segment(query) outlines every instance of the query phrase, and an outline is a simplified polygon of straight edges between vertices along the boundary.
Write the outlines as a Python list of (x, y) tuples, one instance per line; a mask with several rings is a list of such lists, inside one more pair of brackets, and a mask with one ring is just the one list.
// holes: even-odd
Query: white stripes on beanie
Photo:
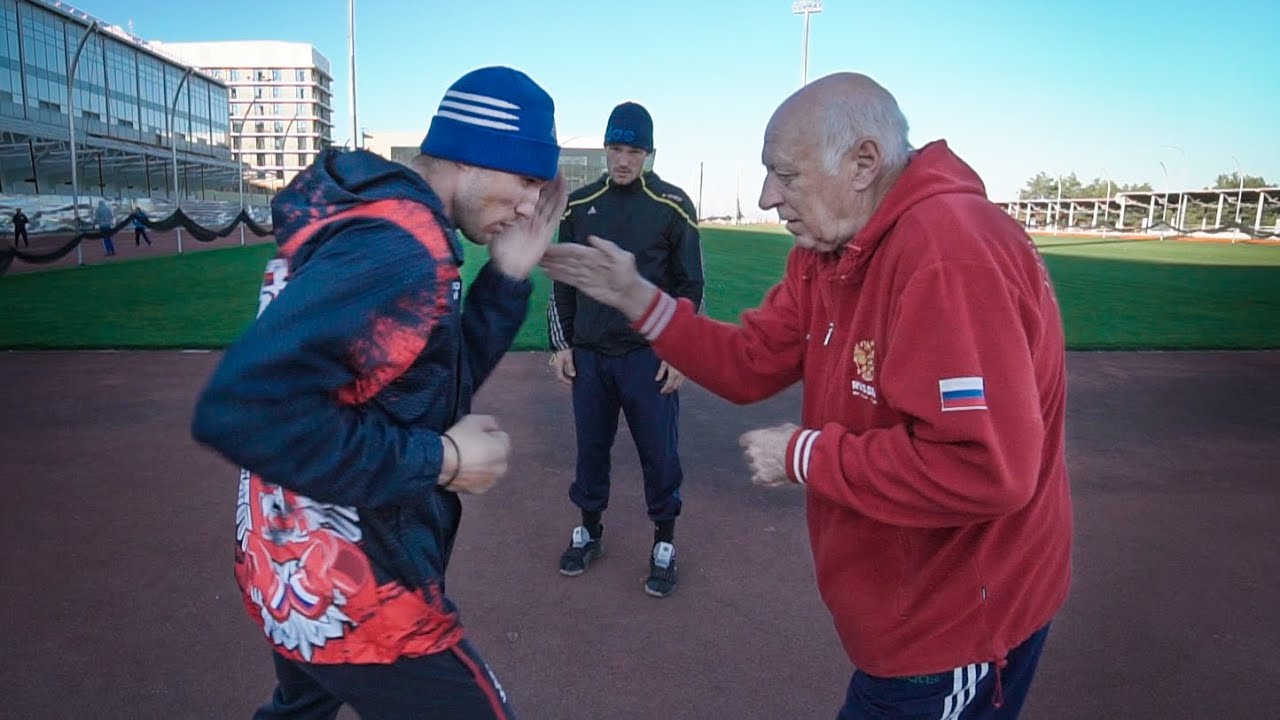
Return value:
[(436, 115), (473, 125), (499, 130), (519, 132), (520, 115), (503, 111), (508, 110), (518, 112), (521, 108), (517, 105), (498, 98), (453, 90), (449, 90), (445, 94)]

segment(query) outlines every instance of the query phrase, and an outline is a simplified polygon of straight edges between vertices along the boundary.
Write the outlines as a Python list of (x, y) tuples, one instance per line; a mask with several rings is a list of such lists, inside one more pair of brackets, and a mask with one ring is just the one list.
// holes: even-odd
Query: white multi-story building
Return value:
[(332, 78), (329, 60), (310, 44), (273, 41), (229, 41), (189, 43), (151, 43), (155, 46), (227, 84), (229, 92), (232, 156), (248, 166), (286, 182), (313, 162), (319, 151), (333, 144)]

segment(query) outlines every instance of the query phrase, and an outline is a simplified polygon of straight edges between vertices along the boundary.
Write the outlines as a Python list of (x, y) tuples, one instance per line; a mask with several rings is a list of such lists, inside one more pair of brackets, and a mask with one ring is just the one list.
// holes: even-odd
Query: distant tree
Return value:
[(1042, 171), (1027, 181), (1026, 186), (1019, 192), (1019, 199), (1056, 199), (1059, 195), (1059, 184), (1061, 184), (1061, 198), (1075, 198), (1082, 197), (1082, 186), (1075, 173), (1060, 177), (1051, 175)]
[[(1221, 174), (1217, 176), (1213, 189), (1234, 189), (1240, 187), (1240, 175), (1235, 172), (1227, 174)], [(1270, 185), (1262, 176), (1244, 175), (1244, 188), (1254, 188), (1269, 187)]]
[[(1096, 177), (1086, 184), (1082, 183), (1073, 172), (1064, 176), (1058, 176), (1042, 171), (1027, 180), (1023, 189), (1019, 191), (1019, 199), (1056, 199), (1059, 195), (1059, 183), (1061, 183), (1061, 198), (1106, 198), (1108, 183), (1106, 179)], [(1153, 186), (1148, 182), (1124, 184), (1112, 181), (1111, 192), (1113, 196), (1119, 192), (1153, 192)], [(1211, 189), (1234, 189), (1240, 187), (1240, 174), (1233, 172), (1218, 175)], [(1244, 175), (1244, 188), (1258, 188), (1275, 186), (1262, 176)]]
[(1081, 188), (1081, 193), (1080, 197), (1091, 198), (1105, 198), (1108, 194), (1108, 190), (1113, 197), (1117, 189), (1117, 185), (1113, 181), (1109, 184), (1106, 179), (1095, 177), (1091, 182)]
[(1077, 198), (1084, 197), (1082, 184), (1073, 171), (1068, 175), (1061, 178), (1062, 191), (1061, 194), (1063, 198)]
[(1027, 181), (1026, 186), (1019, 193), (1019, 199), (1040, 199), (1056, 197), (1057, 193), (1057, 178), (1041, 171)]
[(1153, 191), (1153, 186), (1147, 182), (1142, 183), (1124, 184), (1116, 186), (1116, 192), (1149, 192)]

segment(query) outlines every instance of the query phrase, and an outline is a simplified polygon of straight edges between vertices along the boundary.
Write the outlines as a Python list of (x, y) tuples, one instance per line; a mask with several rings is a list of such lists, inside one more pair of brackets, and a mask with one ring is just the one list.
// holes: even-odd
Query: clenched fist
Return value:
[(800, 427), (789, 423), (773, 427), (754, 430), (744, 433), (739, 441), (754, 484), (764, 487), (776, 487), (791, 484), (786, 471), (787, 456), (786, 451), (790, 439)]
[(447, 490), (461, 493), (484, 494), (507, 472), (510, 452), (510, 441), (508, 435), (500, 429), (495, 418), (485, 415), (468, 415), (449, 429), (441, 439), (444, 452), (444, 462), (439, 484), (447, 484)]
[(576, 371), (572, 349), (567, 349), (554, 352), (549, 362), (554, 375), (560, 382), (571, 386), (576, 375)]

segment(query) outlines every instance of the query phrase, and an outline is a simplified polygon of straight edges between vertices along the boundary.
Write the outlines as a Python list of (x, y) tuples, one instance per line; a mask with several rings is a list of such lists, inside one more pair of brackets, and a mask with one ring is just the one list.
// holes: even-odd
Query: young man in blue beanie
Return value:
[[(505, 473), (511, 446), (495, 418), (470, 414), (470, 400), (509, 347), (527, 312), (531, 271), (549, 244), (567, 197), (558, 167), (553, 100), (526, 75), (508, 68), (490, 66), (465, 75), (446, 92), (417, 157), (406, 167), (364, 151), (326, 150), (275, 199), (272, 210), (279, 252), (268, 265), (256, 322), (230, 347), (198, 400), (192, 435), (241, 468), (236, 517), (236, 574), (248, 613), (261, 627), (273, 651), (278, 684), (272, 699), (254, 715), (258, 720), (333, 718), (345, 702), (367, 719), (511, 717), (505, 693), (465, 636), (455, 607), (445, 593), (445, 573), (462, 512), (458, 493), (484, 494)], [(463, 256), (459, 233), (489, 249), (490, 261), (481, 269), (463, 302), (459, 270)]]
[[(577, 292), (572, 286), (555, 283), (548, 314), (553, 370), (558, 379), (572, 387), (577, 443), (576, 474), (568, 495), (580, 511), (581, 523), (572, 530), (570, 544), (560, 557), (560, 573), (572, 577), (582, 574), (602, 552), (603, 514), (608, 505), (610, 485), (610, 452), (615, 439), (620, 411), (624, 413), (640, 459), (649, 518), (654, 524), (653, 545), (649, 554), (650, 573), (643, 587), (649, 596), (666, 597), (678, 583), (673, 530), (682, 506), (680, 491), (683, 476), (678, 451), (679, 388), (685, 378), (679, 371), (659, 359), (621, 313)], [(703, 299), (703, 275), (697, 215), (686, 193), (643, 168), (654, 148), (652, 119), (643, 106), (627, 101), (611, 111), (605, 135), (607, 175), (572, 193), (559, 229), (559, 242), (587, 244), (589, 236), (608, 237), (636, 255), (639, 273), (659, 287), (700, 307)]]

